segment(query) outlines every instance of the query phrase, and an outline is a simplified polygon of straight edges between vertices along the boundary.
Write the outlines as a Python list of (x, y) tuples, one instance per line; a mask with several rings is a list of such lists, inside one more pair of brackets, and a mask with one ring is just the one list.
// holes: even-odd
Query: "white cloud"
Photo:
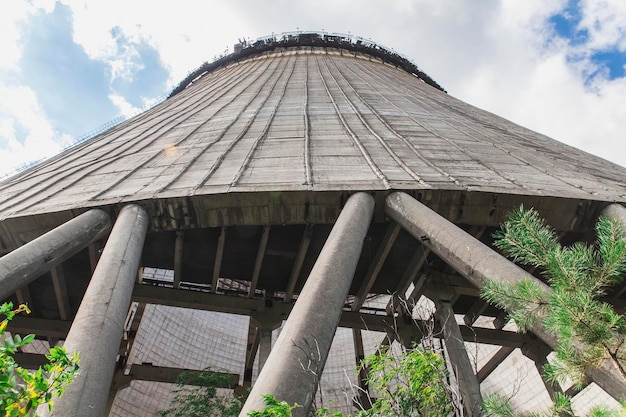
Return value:
[(602, 50), (616, 48), (621, 51), (626, 51), (626, 3), (622, 0), (581, 0), (582, 19), (579, 25), (579, 29), (588, 31), (589, 35), (589, 40), (586, 46), (590, 48)]
[(116, 94), (110, 94), (108, 97), (111, 102), (118, 108), (120, 112), (124, 117), (129, 118), (141, 112), (142, 109), (134, 106), (126, 100), (123, 96)]
[[(0, 83), (0, 97), (4, 98), (0, 104), (0, 174), (8, 172), (20, 165), (45, 158), (58, 153), (63, 147), (71, 143), (69, 136), (60, 134), (54, 131), (40, 107), (34, 93), (30, 88), (23, 86), (8, 86)], [(18, 140), (16, 133), (18, 126), (26, 134), (22, 141)]]
[(19, 24), (33, 11), (33, 7), (29, 3), (19, 0), (6, 0), (6, 3), (0, 5), (0, 51), (3, 51), (0, 55), (0, 69), (8, 70), (14, 70), (18, 68), (18, 62), (21, 57)]
[(0, 52), (0, 70), (17, 70), (19, 61), (21, 57), (20, 32), (20, 25), (24, 24), (28, 17), (38, 10), (42, 10), (47, 13), (51, 12), (54, 8), (55, 0), (34, 0), (30, 1), (18, 0), (2, 0), (0, 3)]
[(74, 41), (83, 47), (89, 57), (107, 62), (116, 68), (123, 68), (123, 64), (131, 61), (127, 55), (120, 61), (119, 54), (133, 54), (132, 48), (120, 52), (112, 32), (112, 28), (118, 28), (131, 43), (144, 42), (158, 50), (163, 63), (170, 71), (170, 87), (180, 81), (187, 73), (215, 55), (223, 52), (228, 45), (232, 46), (237, 36), (244, 34), (245, 21), (232, 13), (227, 3), (201, 2), (190, 0), (180, 0), (174, 3), (162, 0), (151, 1), (147, 10), (145, 3), (114, 0), (103, 2), (84, 0), (60, 0), (71, 7), (74, 17)]

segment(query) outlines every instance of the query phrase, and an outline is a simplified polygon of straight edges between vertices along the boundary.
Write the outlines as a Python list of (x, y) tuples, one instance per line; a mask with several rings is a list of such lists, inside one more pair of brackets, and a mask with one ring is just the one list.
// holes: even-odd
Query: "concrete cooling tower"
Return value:
[[(161, 104), (0, 183), (0, 299), (29, 304), (33, 314), (15, 319), (8, 331), (37, 334), (37, 344), (17, 356), (24, 365), (37, 365), (47, 346), (60, 343), (81, 353), (81, 374), (56, 403), (54, 416), (151, 416), (168, 406), (175, 377), (182, 369), (199, 370), (209, 366), (231, 375), (230, 389), (253, 388), (245, 410), (260, 406), (260, 394), (273, 393), (280, 399), (305, 406), (295, 412), (301, 416), (320, 390), (339, 409), (350, 410), (359, 381), (353, 371), (356, 363), (383, 343), (420, 341), (410, 309), (398, 305), (398, 300), (434, 307), (442, 330), (435, 335), (470, 416), (480, 396), (494, 391), (512, 397), (513, 406), (525, 412), (545, 408), (557, 391), (569, 392), (579, 410), (626, 395), (625, 380), (605, 362), (587, 372), (591, 382), (583, 391), (544, 382), (538, 370), (552, 352), (555, 340), (539, 323), (528, 333), (517, 333), (504, 312), (479, 298), (484, 279), (516, 280), (533, 275), (499, 255), (492, 247), (494, 231), (518, 206), (533, 207), (556, 229), (563, 244), (592, 238), (594, 222), (601, 213), (626, 221), (626, 169), (556, 141), (453, 98), (409, 60), (391, 50), (350, 35), (291, 33), (237, 45), (235, 52), (194, 70)], [(606, 299), (623, 313), (625, 286), (608, 288)]]

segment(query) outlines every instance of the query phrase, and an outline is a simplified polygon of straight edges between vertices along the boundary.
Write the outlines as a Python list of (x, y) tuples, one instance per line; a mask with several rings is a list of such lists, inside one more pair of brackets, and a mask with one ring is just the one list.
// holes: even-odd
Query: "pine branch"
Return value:
[(526, 211), (522, 207), (512, 212), (507, 220), (499, 231), (494, 234), (495, 246), (502, 250), (507, 256), (512, 257), (514, 261), (537, 267), (542, 267), (546, 265), (546, 255), (550, 253), (554, 248), (558, 246), (556, 235), (553, 230), (548, 227), (536, 211), (533, 209)]
[(600, 217), (596, 225), (597, 244), (601, 262), (597, 277), (598, 284), (603, 286), (618, 283), (622, 281), (626, 272), (626, 240), (624, 237), (624, 226), (619, 222), (611, 220), (605, 217)]

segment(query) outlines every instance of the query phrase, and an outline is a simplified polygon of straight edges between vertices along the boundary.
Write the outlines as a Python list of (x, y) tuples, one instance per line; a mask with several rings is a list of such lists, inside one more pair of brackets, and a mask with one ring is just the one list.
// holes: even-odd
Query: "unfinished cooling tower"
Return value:
[[(603, 212), (625, 221), (626, 169), (556, 141), (453, 98), (409, 60), (374, 43), (348, 35), (299, 33), (274, 36), (239, 46), (234, 53), (197, 69), (157, 106), (0, 183), (0, 299), (29, 303), (34, 313), (11, 322), (11, 332), (34, 333), (45, 341), (81, 351), (82, 373), (56, 404), (54, 416), (148, 416), (167, 406), (175, 375), (182, 369), (216, 368), (233, 375), (231, 388), (254, 386), (247, 408), (260, 406), (260, 393), (274, 393), (278, 398), (309, 407), (319, 383), (301, 364), (317, 355), (316, 371), (324, 370), (320, 387), (342, 407), (351, 407), (352, 398), (342, 398), (343, 386), (360, 383), (352, 372), (356, 362), (391, 335), (405, 343), (420, 334), (410, 323), (410, 311), (388, 307), (393, 294), (408, 301), (429, 297), (449, 319), (447, 323), (466, 343), (441, 334), (442, 343), (467, 405), (475, 403), (481, 392), (505, 391), (519, 382), (518, 405), (530, 410), (548, 402), (555, 391), (617, 398), (626, 395), (625, 380), (604, 364), (587, 372), (594, 383), (580, 393), (566, 386), (554, 388), (543, 382), (537, 370), (551, 351), (555, 340), (539, 325), (524, 335), (507, 326), (506, 313), (479, 299), (483, 278), (520, 279), (530, 275), (492, 250), (492, 234), (514, 207), (534, 207), (557, 230), (563, 243), (589, 239), (596, 218)], [(610, 289), (606, 299), (623, 312), (625, 286)], [(41, 354), (25, 352), (18, 356), (24, 365), (41, 363)]]

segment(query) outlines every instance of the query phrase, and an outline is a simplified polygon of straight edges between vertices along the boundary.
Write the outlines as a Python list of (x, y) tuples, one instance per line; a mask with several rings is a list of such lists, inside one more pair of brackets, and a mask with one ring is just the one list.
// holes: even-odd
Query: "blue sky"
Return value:
[(373, 0), (367, 3), (355, 0), (321, 0), (315, 3), (281, 0), (266, 2), (249, 0), (201, 2), (180, 0), (175, 3), (159, 0), (147, 3), (116, 0), (3, 0), (0, 4), (0, 142), (0, 176), (20, 165), (52, 155), (82, 136), (115, 118), (129, 117), (161, 100), (185, 75), (199, 64), (229, 50), (238, 38), (251, 38), (292, 30), (322, 30), (350, 33), (371, 39), (407, 55), (454, 96), (574, 146), (626, 166), (626, 3), (622, 0), (548, 0), (533, 2), (512, 0), (471, 2), (460, 0), (438, 2), (427, 0)]

